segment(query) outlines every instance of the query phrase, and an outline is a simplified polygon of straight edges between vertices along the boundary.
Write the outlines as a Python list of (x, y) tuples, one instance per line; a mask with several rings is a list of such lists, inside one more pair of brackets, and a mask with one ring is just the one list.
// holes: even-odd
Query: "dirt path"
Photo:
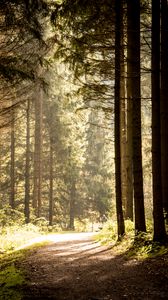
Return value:
[(168, 271), (167, 258), (154, 259), (142, 262), (135, 260), (127, 260), (122, 256), (116, 256), (112, 249), (100, 245), (92, 240), (91, 234), (78, 234), (70, 235), (61, 235), (57, 242), (53, 243), (38, 250), (34, 253), (25, 261), (23, 266), (27, 271), (30, 282), (25, 292), (25, 300), (39, 299), (44, 300), (50, 299), (57, 300), (109, 300), (132, 299), (168, 299)]

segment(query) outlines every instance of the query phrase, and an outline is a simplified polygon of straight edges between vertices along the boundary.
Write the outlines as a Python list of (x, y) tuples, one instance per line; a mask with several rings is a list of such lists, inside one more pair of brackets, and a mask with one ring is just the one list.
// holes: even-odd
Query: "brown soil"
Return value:
[(39, 249), (32, 253), (27, 259), (22, 266), (25, 268), (28, 275), (29, 284), (25, 289), (25, 300), (42, 299), (65, 300), (109, 300), (132, 299), (168, 299), (168, 259), (166, 256), (148, 260), (142, 262), (134, 259), (126, 259), (124, 255), (116, 256), (112, 248), (101, 246), (86, 234), (74, 235), (74, 239), (68, 240), (68, 235), (66, 240), (50, 244)]

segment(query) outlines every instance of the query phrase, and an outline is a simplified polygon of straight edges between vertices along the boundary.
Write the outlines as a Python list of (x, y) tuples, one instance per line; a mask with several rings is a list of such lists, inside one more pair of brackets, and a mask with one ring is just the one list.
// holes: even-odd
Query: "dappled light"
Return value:
[(149, 261), (128, 260), (122, 255), (117, 254), (112, 247), (102, 246), (85, 234), (74, 236), (69, 242), (64, 236), (64, 241), (60, 241), (46, 246), (29, 256), (24, 263), (24, 268), (28, 269), (29, 277), (29, 282), (26, 291), (26, 295), (25, 299), (31, 299), (33, 294), (34, 299), (38, 299), (39, 295), (43, 295), (43, 297), (50, 297), (50, 299), (80, 299), (84, 300), (99, 299), (109, 300), (114, 299), (123, 299), (124, 296), (128, 299), (135, 296), (138, 299), (143, 299), (148, 295), (149, 299), (157, 299), (158, 295), (166, 297), (168, 287), (166, 283), (163, 291), (163, 281), (166, 277), (165, 271), (160, 273), (160, 278), (155, 279), (155, 271), (165, 263), (160, 260), (154, 260), (153, 263)]
[[(48, 234), (39, 236), (30, 240), (29, 243), (26, 243), (22, 245), (23, 246), (17, 248), (16, 250), (22, 249), (35, 244), (43, 242), (56, 243), (56, 244), (58, 243), (67, 241), (68, 242), (72, 242), (81, 239), (83, 240), (83, 243), (80, 243), (85, 245), (85, 242), (84, 242), (86, 239), (86, 244), (89, 237), (92, 237), (96, 235), (96, 233), (67, 233), (63, 234)], [(81, 246), (83, 246), (82, 244)]]

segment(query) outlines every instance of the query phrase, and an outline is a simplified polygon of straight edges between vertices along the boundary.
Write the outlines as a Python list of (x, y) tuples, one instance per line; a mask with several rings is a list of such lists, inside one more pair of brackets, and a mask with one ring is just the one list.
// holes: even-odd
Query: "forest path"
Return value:
[(92, 234), (83, 233), (81, 234), (64, 234), (56, 237), (57, 241), (52, 243), (37, 250), (23, 262), (22, 266), (27, 271), (29, 283), (25, 291), (25, 300), (33, 300), (38, 299), (45, 300), (49, 299), (58, 300), (109, 300), (132, 299), (168, 299), (168, 271), (167, 258), (160, 258), (143, 261), (144, 262), (133, 259), (126, 260), (123, 255), (116, 256), (113, 249), (106, 246), (102, 246), (93, 240)]

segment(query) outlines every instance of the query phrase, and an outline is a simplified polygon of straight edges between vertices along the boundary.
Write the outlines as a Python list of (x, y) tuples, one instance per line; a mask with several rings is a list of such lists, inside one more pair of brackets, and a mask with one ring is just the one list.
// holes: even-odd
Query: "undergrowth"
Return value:
[(11, 251), (19, 248), (26, 244), (28, 244), (30, 240), (41, 237), (45, 234), (51, 232), (51, 231), (55, 231), (55, 232), (59, 230), (58, 226), (52, 226), (52, 228), (51, 229), (49, 225), (48, 227), (48, 222), (45, 218), (41, 217), (42, 218), (36, 218), (32, 213), (31, 219), (31, 223), (27, 224), (25, 224), (25, 218), (23, 213), (17, 210), (13, 209), (9, 206), (4, 206), (6, 207), (0, 208), (0, 253), (6, 252), (7, 251)]
[(147, 233), (141, 233), (135, 237), (134, 230), (134, 223), (128, 220), (125, 223), (126, 234), (125, 235), (119, 242), (117, 239), (117, 226), (116, 222), (110, 222), (108, 221), (104, 226), (100, 233), (96, 236), (96, 239), (102, 243), (102, 244), (109, 245), (115, 250), (116, 254), (120, 255), (121, 254), (125, 255), (126, 258), (130, 258), (133, 257), (139, 259), (143, 259), (150, 258), (163, 255), (168, 254), (168, 245), (160, 245), (159, 243), (153, 242), (152, 237), (153, 239), (152, 232), (152, 223), (148, 221), (147, 224)]
[(5, 268), (4, 270), (0, 271), (0, 286), (1, 284), (0, 291), (0, 299), (5, 300), (20, 300), (24, 297), (20, 288), (22, 287), (25, 282), (23, 271), (20, 270), (16, 268), (14, 264)]
[(0, 252), (11, 251), (16, 249), (27, 243), (34, 238), (42, 235), (42, 232), (40, 232), (40, 228), (31, 224), (27, 225), (22, 225), (22, 227), (19, 225), (8, 226), (0, 229)]
[(4, 254), (0, 254), (0, 300), (21, 300), (24, 298), (23, 289), (22, 289), (27, 282), (26, 281), (26, 276), (25, 271), (21, 268), (22, 262), (26, 256), (30, 255), (31, 252), (39, 247), (43, 246), (47, 243), (46, 242), (40, 243), (39, 243), (25, 249), (24, 249), (17, 251), (12, 251), (8, 253)]

